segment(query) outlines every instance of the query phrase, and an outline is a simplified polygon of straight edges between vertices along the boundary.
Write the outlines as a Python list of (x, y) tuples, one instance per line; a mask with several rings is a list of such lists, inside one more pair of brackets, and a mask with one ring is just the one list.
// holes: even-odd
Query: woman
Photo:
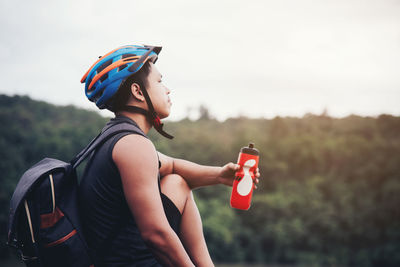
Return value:
[(168, 117), (171, 107), (170, 90), (162, 84), (162, 76), (154, 64), (162, 47), (128, 45), (114, 50), (99, 59), (88, 71), (82, 79), (87, 97), (101, 109), (108, 109), (116, 114), (111, 123), (127, 122), (138, 127), (139, 134), (123, 133), (112, 138), (99, 148), (87, 164), (80, 188), (81, 209), (85, 234), (97, 266), (213, 266), (203, 235), (201, 219), (192, 194), (192, 189), (202, 186), (221, 184), (232, 185), (235, 171), (239, 169), (237, 164), (229, 163), (222, 167), (203, 166), (187, 161), (170, 157), (157, 152), (153, 144), (145, 135), (153, 127), (168, 139), (173, 137), (163, 131), (160, 119)]

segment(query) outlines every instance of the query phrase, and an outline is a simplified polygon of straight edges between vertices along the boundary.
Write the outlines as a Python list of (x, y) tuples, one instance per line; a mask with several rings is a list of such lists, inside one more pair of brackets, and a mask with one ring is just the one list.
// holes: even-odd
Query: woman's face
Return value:
[(161, 119), (165, 118), (169, 116), (172, 103), (169, 96), (170, 91), (162, 82), (162, 76), (158, 70), (153, 63), (150, 63), (150, 70), (149, 74), (147, 78), (147, 84), (146, 88), (151, 100), (155, 110)]

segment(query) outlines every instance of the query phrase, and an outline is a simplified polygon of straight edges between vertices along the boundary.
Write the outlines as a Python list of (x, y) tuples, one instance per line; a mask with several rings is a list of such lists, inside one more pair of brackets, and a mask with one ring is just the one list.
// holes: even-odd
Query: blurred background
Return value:
[(172, 113), (166, 124), (167, 130), (177, 137), (171, 141), (165, 140), (154, 132), (149, 135), (161, 152), (205, 164), (219, 165), (236, 160), (240, 148), (252, 141), (261, 152), (260, 166), (262, 178), (249, 211), (243, 212), (229, 208), (230, 188), (219, 186), (195, 190), (195, 195), (203, 220), (204, 231), (213, 260), (226, 266), (400, 266), (400, 59), (400, 2), (395, 0), (335, 1), (288, 0), (278, 1), (121, 1), (54, 1), (0, 0), (0, 70), (2, 83), (0, 92), (0, 265), (16, 266), (15, 253), (5, 246), (9, 200), (19, 178), (27, 168), (45, 156), (56, 157), (67, 161), (95, 136), (112, 114), (98, 111), (85, 97), (80, 78), (97, 58), (115, 47), (127, 44), (147, 44), (164, 46), (157, 64), (163, 76), (163, 82), (171, 89)]

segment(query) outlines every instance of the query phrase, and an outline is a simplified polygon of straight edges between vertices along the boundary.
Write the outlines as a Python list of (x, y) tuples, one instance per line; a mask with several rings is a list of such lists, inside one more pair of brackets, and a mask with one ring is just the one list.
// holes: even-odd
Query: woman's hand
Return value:
[[(221, 168), (220, 172), (217, 177), (217, 179), (220, 184), (224, 184), (232, 187), (235, 176), (235, 173), (240, 169), (240, 165), (231, 162), (229, 163), (228, 163), (222, 167)], [(259, 183), (259, 179), (260, 175), (259, 168), (256, 169), (256, 170), (254, 182), (255, 184), (255, 188), (257, 188), (257, 184)]]

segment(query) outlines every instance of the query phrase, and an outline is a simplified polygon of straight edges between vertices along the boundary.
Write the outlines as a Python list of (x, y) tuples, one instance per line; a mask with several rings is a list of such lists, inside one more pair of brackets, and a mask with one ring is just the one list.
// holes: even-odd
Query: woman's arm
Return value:
[(166, 266), (194, 266), (186, 252), (181, 242), (176, 234), (170, 226), (164, 212), (158, 186), (158, 161), (156, 152), (152, 143), (147, 139), (138, 135), (127, 135), (119, 140), (114, 147), (112, 154), (113, 159), (120, 173), (125, 197), (137, 224), (143, 239), (160, 262)]
[[(161, 165), (160, 173), (162, 177), (163, 176), (174, 173), (179, 175), (183, 177), (190, 187), (192, 189), (203, 186), (222, 184), (232, 186), (236, 171), (239, 170), (239, 165), (235, 164), (231, 162), (221, 167), (207, 166), (197, 164), (186, 160), (178, 159), (170, 157), (158, 152)], [(255, 183), (258, 184), (259, 171), (257, 168)]]

